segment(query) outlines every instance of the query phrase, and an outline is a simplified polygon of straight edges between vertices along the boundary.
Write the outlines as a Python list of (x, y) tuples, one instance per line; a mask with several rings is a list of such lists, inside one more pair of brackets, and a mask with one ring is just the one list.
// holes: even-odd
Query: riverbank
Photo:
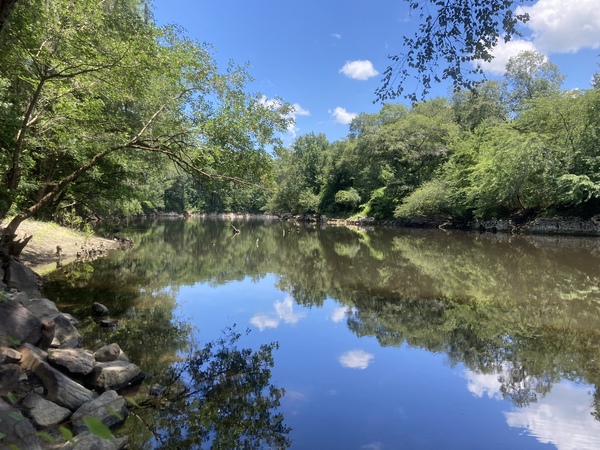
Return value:
[(21, 253), (19, 260), (39, 275), (43, 275), (65, 264), (84, 258), (90, 259), (104, 255), (108, 250), (122, 248), (122, 242), (118, 240), (105, 238), (64, 227), (52, 222), (45, 222), (28, 219), (22, 223), (17, 232), (18, 237), (22, 239), (26, 236), (33, 235), (32, 239)]

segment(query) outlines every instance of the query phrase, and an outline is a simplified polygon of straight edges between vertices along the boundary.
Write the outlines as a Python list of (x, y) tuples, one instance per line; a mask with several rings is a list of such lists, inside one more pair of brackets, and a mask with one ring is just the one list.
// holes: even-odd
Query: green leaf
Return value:
[(53, 437), (46, 433), (42, 432), (37, 432), (36, 435), (37, 436), (46, 441), (52, 443), (55, 441)]
[(59, 430), (62, 436), (66, 441), (70, 441), (73, 439), (73, 435), (71, 431), (67, 428), (63, 426), (61, 426), (60, 425)]
[(106, 409), (107, 412), (111, 415), (119, 419), (119, 420), (123, 420), (123, 419), (122, 415), (109, 406), (107, 406)]
[(10, 413), (9, 412), (9, 416), (15, 420), (18, 421), (20, 421), (24, 419), (24, 417), (21, 413), (14, 411)]
[(7, 334), (6, 338), (9, 343), (15, 346), (19, 346), (21, 345), (21, 341), (12, 337), (8, 335)]
[(10, 391), (7, 395), (8, 398), (10, 402), (14, 405), (16, 404), (18, 400), (16, 396), (11, 392)]
[(114, 437), (109, 429), (98, 419), (94, 417), (86, 417), (83, 419), (86, 426), (91, 433), (103, 439), (112, 440), (114, 439)]
[(135, 399), (130, 397), (125, 397), (126, 402), (133, 406), (140, 408), (141, 406), (137, 403)]

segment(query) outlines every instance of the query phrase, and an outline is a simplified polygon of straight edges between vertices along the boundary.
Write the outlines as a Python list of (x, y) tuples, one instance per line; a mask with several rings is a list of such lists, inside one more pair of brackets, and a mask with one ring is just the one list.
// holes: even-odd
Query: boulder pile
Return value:
[[(130, 361), (115, 342), (93, 351), (81, 348), (82, 339), (77, 329), (78, 321), (69, 314), (62, 313), (51, 300), (42, 298), (35, 273), (16, 259), (0, 254), (1, 261), (0, 270), (0, 448), (39, 449), (97, 449), (116, 450), (126, 447), (127, 437), (104, 440), (96, 430), (99, 423), (108, 428), (116, 427), (124, 422), (128, 414), (125, 399), (118, 392), (124, 388), (141, 382), (144, 376), (139, 367)], [(101, 305), (95, 304), (90, 312), (106, 311)]]

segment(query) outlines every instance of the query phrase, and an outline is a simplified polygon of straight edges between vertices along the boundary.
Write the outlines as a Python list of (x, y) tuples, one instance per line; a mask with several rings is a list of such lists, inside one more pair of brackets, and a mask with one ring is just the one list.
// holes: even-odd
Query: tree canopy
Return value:
[(25, 4), (17, 3), (0, 36), (0, 163), (5, 180), (0, 189), (0, 219), (12, 217), (4, 232), (3, 245), (11, 245), (20, 222), (34, 215), (55, 216), (66, 208), (77, 207), (80, 214), (114, 207), (120, 203), (125, 212), (141, 212), (140, 197), (150, 198), (151, 182), (164, 183), (174, 174), (169, 167), (208, 179), (253, 180), (261, 176), (268, 147), (277, 143), (276, 132), (286, 129), (290, 121), (289, 106), (281, 100), (274, 105), (265, 104), (261, 95), (247, 93), (249, 78), (245, 68), (232, 64), (224, 70), (219, 69), (210, 46), (191, 41), (175, 26), (156, 27), (146, 4), (137, 0), (107, 2), (95, 0), (46, 2), (35, 0)]

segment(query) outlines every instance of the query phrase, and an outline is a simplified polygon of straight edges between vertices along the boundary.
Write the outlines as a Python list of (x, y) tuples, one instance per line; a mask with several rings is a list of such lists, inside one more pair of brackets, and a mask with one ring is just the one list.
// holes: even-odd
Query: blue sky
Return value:
[[(229, 60), (250, 64), (250, 73), (255, 80), (249, 88), (250, 92), (260, 92), (269, 98), (280, 97), (296, 106), (296, 124), (284, 138), (288, 146), (296, 136), (311, 132), (324, 133), (331, 142), (346, 136), (349, 122), (356, 113), (376, 113), (382, 105), (373, 103), (383, 72), (388, 65), (387, 55), (401, 52), (402, 36), (414, 34), (419, 19), (416, 14), (410, 15), (405, 0), (305, 0), (301, 2), (267, 0), (252, 2), (237, 0), (206, 1), (192, 0), (154, 0), (154, 15), (158, 24), (175, 23), (185, 28), (187, 36), (214, 45), (216, 58), (224, 68)], [(538, 0), (522, 3), (532, 18), (523, 30), (524, 36), (496, 49), (497, 59), (485, 69), (489, 78), (500, 76), (509, 57), (523, 50), (534, 50), (547, 56), (567, 76), (563, 88), (587, 89), (600, 61), (600, 6), (597, 0)], [(448, 85), (441, 85), (433, 89), (431, 95), (449, 95)]]

